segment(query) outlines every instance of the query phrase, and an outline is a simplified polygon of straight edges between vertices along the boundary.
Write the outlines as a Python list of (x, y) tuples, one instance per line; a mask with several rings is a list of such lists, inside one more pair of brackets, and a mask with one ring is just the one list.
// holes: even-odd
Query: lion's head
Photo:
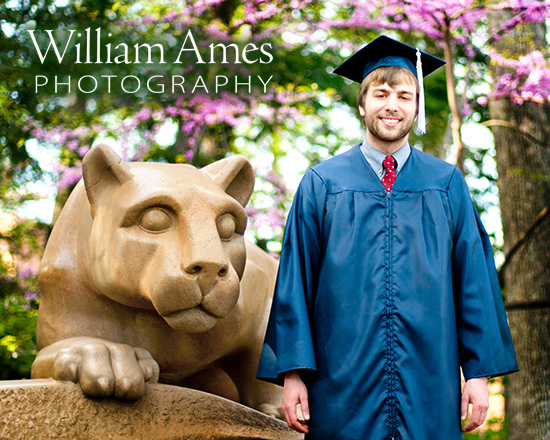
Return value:
[(86, 191), (92, 210), (93, 222), (90, 244), (90, 267), (95, 290), (115, 301), (131, 307), (156, 311), (172, 328), (194, 333), (207, 331), (232, 311), (239, 297), (239, 283), (244, 270), (246, 255), (243, 235), (247, 219), (244, 207), (248, 201), (254, 185), (254, 175), (250, 163), (242, 156), (230, 157), (199, 170), (189, 165), (154, 163), (126, 163), (106, 145), (100, 145), (91, 149), (84, 159), (83, 170)]

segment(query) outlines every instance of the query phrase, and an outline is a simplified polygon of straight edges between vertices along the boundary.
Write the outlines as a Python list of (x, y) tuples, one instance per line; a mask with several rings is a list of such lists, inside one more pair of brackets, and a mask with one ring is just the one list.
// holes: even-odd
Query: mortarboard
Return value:
[(380, 36), (354, 54), (340, 65), (332, 72), (357, 82), (361, 83), (366, 76), (374, 70), (381, 67), (398, 66), (407, 69), (413, 73), (417, 79), (419, 84), (419, 108), (417, 122), (417, 132), (423, 135), (426, 131), (425, 126), (424, 91), (423, 84), (423, 77), (428, 75), (446, 63), (445, 61), (410, 46), (388, 37), (384, 36)]

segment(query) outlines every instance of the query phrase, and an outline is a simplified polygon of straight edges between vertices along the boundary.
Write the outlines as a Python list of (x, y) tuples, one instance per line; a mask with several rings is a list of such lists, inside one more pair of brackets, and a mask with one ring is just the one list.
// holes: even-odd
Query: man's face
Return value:
[(406, 80), (391, 86), (387, 83), (375, 85), (375, 84), (370, 85), (363, 101), (363, 106), (359, 106), (360, 113), (364, 120), (365, 126), (367, 130), (367, 141), (376, 147), (380, 143), (403, 143), (407, 140), (414, 123), (417, 111), (416, 85)]

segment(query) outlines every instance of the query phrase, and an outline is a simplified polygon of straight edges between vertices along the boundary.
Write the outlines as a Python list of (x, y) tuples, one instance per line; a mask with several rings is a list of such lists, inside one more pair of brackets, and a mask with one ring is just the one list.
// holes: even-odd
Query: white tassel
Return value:
[(421, 53), (418, 48), (416, 53), (417, 57), (416, 67), (417, 73), (417, 78), (419, 86), (419, 96), (417, 122), (417, 133), (422, 135), (426, 133), (426, 124), (425, 103), (423, 77), (421, 57)]

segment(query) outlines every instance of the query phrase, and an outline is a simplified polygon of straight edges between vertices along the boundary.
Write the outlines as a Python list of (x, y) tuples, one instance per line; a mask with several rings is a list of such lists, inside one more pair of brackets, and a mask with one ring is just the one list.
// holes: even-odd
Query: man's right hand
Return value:
[[(283, 402), (282, 406), (288, 426), (293, 429), (299, 432), (307, 433), (310, 432), (306, 423), (310, 417), (308, 399), (308, 393), (306, 385), (301, 379), (298, 371), (290, 371), (285, 374), (283, 397)], [(298, 420), (297, 415), (297, 405), (300, 403), (304, 420)]]

